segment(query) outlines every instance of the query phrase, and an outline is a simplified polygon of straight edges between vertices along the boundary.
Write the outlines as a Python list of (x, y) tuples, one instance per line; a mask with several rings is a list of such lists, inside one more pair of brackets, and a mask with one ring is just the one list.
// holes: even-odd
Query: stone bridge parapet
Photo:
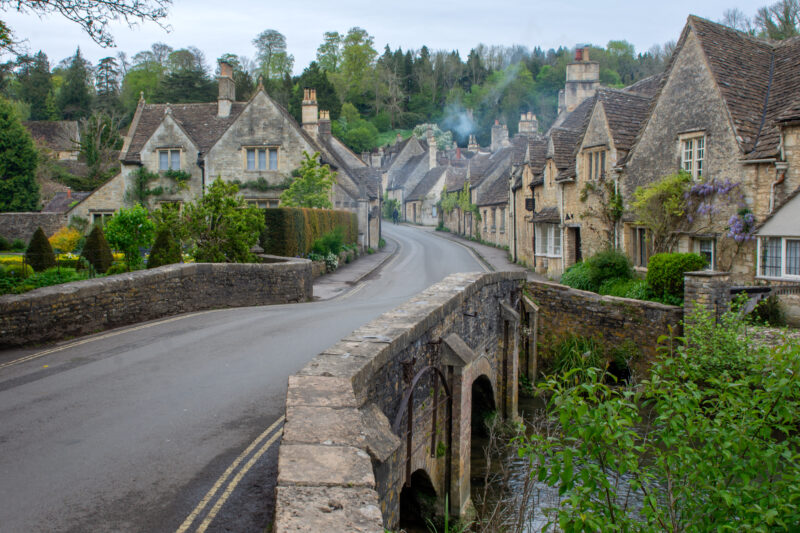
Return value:
[(380, 533), (399, 526), (401, 492), (410, 482), (410, 472), (425, 471), (441, 504), (448, 494), (451, 514), (461, 514), (470, 504), (470, 422), (473, 384), (478, 378), (491, 384), (494, 402), (501, 414), (515, 415), (517, 408), (519, 317), (523, 272), (453, 274), (395, 309), (355, 331), (311, 360), (301, 371), (289, 378), (284, 433), (280, 448), (274, 531), (366, 531)]

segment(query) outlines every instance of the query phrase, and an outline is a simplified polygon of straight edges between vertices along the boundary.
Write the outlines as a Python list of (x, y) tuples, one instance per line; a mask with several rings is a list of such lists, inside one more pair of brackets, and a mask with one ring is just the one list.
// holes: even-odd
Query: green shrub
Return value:
[(549, 372), (557, 376), (562, 376), (566, 373), (576, 369), (580, 375), (590, 368), (605, 368), (603, 344), (594, 338), (570, 334), (562, 340), (552, 343), (548, 350), (543, 354), (546, 368)]
[(106, 273), (113, 262), (113, 257), (109, 246), (105, 238), (102, 228), (99, 226), (94, 226), (84, 244), (81, 256), (86, 259), (96, 272), (101, 273)]
[(331, 253), (338, 255), (342, 250), (344, 246), (344, 238), (341, 228), (335, 228), (334, 230), (327, 233), (312, 242), (311, 251), (320, 254), (326, 254)]
[(633, 279), (633, 271), (631, 263), (628, 257), (620, 251), (614, 250), (607, 250), (589, 257), (585, 262), (588, 269), (588, 275), (589, 281), (594, 288), (592, 290), (597, 291), (606, 280), (615, 279)]
[(12, 277), (21, 279), (26, 278), (31, 276), (35, 273), (33, 269), (30, 265), (16, 264), (6, 264), (5, 267), (5, 272), (4, 274), (6, 278)]
[(568, 268), (561, 277), (560, 283), (581, 290), (595, 290), (597, 289), (590, 280), (589, 267), (585, 262), (578, 262)]
[(11, 242), (6, 239), (5, 237), (1, 236), (0, 237), (0, 251), (7, 251), (11, 249)]
[(786, 319), (785, 312), (778, 296), (773, 294), (761, 301), (749, 315), (752, 321), (759, 324), (763, 324), (775, 327), (781, 327), (786, 325)]
[(26, 262), (37, 272), (42, 272), (49, 268), (56, 266), (55, 254), (43, 230), (40, 226), (34, 233), (32, 237), (25, 253)]
[(645, 280), (631, 279), (623, 279), (617, 278), (604, 281), (597, 292), (602, 295), (608, 295), (627, 298), (642, 299), (646, 299), (647, 291), (647, 285)]
[(351, 212), (319, 209), (299, 208), (273, 208), (264, 210), (266, 226), (260, 240), (261, 247), (269, 254), (289, 257), (306, 256), (311, 252), (316, 241), (337, 229), (341, 232), (342, 244), (356, 244), (358, 237), (358, 224), (356, 215)]
[(698, 271), (706, 266), (706, 260), (700, 255), (696, 253), (660, 253), (652, 256), (648, 263), (648, 270), (646, 278), (649, 289), (653, 295), (665, 302), (682, 302), (684, 289), (684, 272)]
[(129, 272), (128, 267), (124, 261), (119, 261), (121, 262), (115, 263), (108, 268), (105, 275), (112, 275)]
[(18, 238), (11, 242), (11, 250), (18, 252), (24, 251), (26, 248), (24, 241)]
[(173, 238), (170, 231), (165, 228), (157, 233), (157, 235), (149, 256), (147, 264), (148, 269), (154, 268), (165, 265), (180, 263), (182, 259), (180, 244)]

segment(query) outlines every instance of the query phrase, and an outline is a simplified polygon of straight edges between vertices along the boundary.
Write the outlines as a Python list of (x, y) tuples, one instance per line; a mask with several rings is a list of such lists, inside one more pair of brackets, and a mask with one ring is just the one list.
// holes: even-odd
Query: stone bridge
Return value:
[(486, 274), (459, 274), (451, 276), (345, 338), (315, 358), (289, 380), (284, 435), (280, 449), (275, 522), (275, 531), (382, 531), (399, 527), (402, 518), (445, 512), (445, 499), (451, 515), (459, 515), (470, 507), (470, 471), (472, 428), (480, 428), (485, 413), (496, 410), (499, 416), (512, 417), (517, 413), (520, 333), (534, 308), (525, 305), (522, 290), (523, 273), (502, 272)]

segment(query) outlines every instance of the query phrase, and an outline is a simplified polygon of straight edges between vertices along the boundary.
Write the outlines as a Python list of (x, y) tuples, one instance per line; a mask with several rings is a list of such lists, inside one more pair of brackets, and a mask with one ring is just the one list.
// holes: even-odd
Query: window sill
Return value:
[(800, 281), (800, 276), (770, 276), (756, 275), (755, 279), (763, 280), (782, 281)]

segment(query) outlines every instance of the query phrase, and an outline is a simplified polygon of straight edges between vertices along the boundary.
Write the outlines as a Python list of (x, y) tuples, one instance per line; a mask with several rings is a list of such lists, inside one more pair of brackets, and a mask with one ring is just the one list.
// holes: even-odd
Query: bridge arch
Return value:
[(436, 490), (429, 474), (423, 469), (418, 469), (412, 473), (408, 484), (403, 486), (400, 496), (400, 528), (427, 528), (428, 524), (426, 520), (430, 519), (441, 513), (440, 504)]

